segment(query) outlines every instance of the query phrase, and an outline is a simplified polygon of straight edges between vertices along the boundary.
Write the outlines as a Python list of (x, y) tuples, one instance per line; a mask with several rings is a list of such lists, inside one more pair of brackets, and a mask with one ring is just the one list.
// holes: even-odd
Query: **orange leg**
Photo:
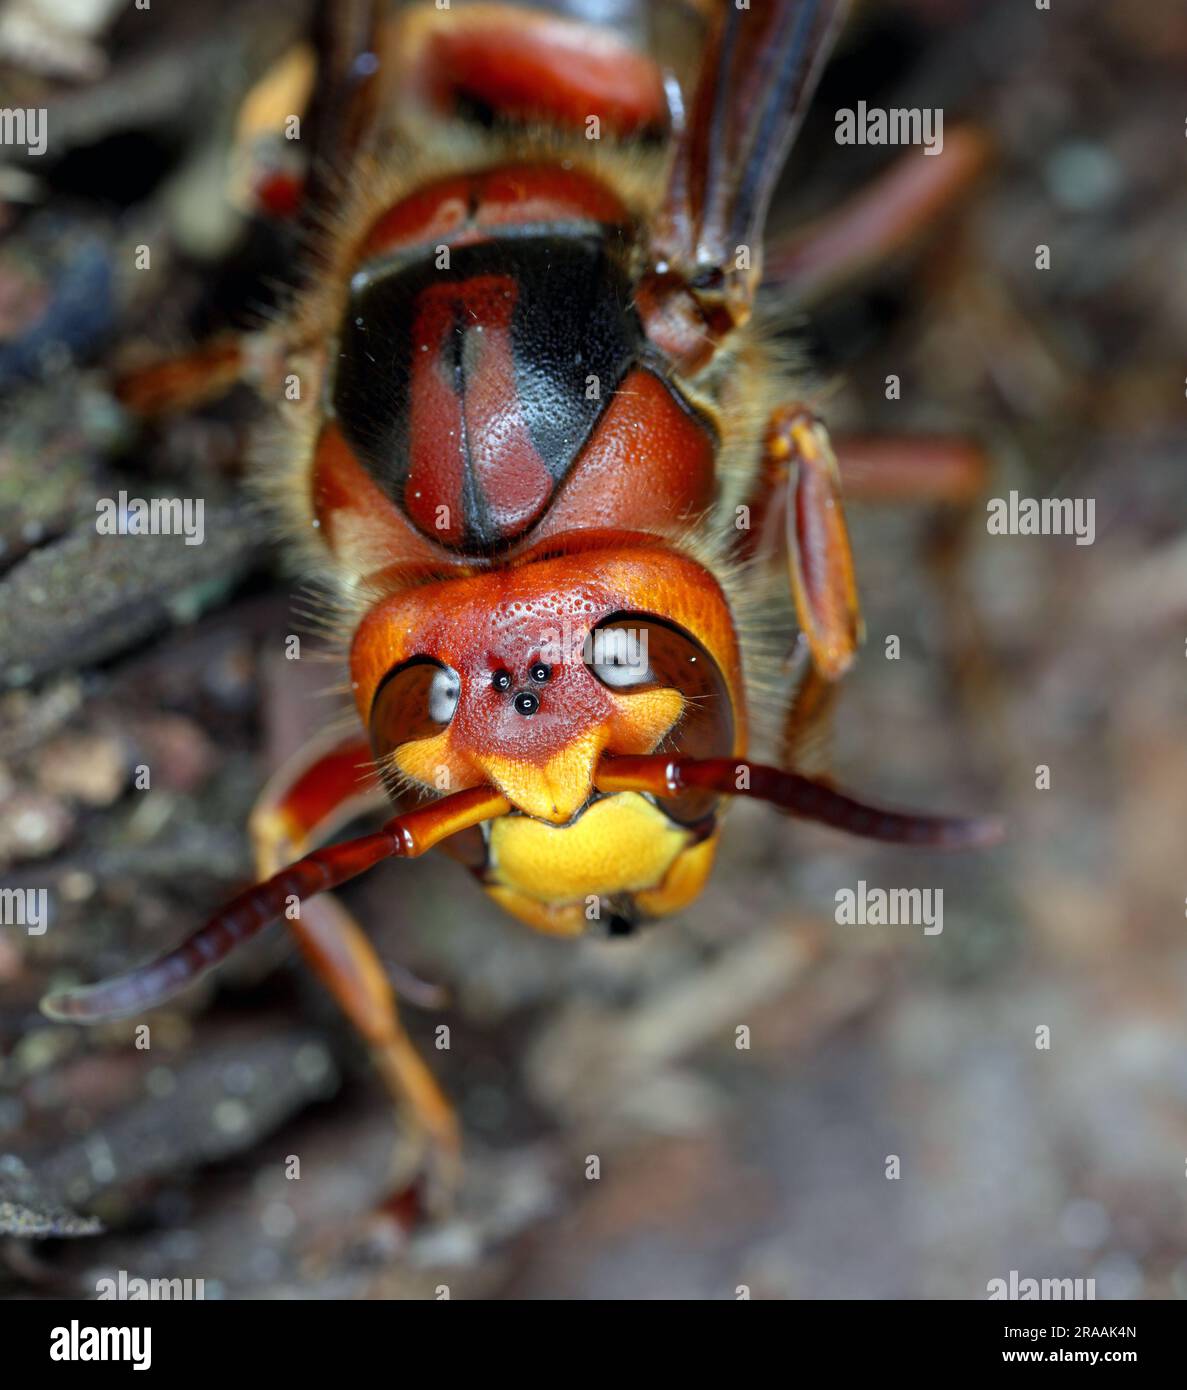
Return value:
[(842, 505), (840, 470), (825, 427), (803, 405), (791, 405), (775, 411), (768, 425), (758, 493), (751, 510), (751, 534), (754, 546), (771, 554), (785, 551), (798, 622), (810, 649), (814, 667), (827, 682), (837, 681), (851, 665), (861, 638), (862, 627), (851, 548)]
[(799, 624), (812, 656), (785, 719), (781, 764), (801, 769), (826, 763), (828, 737), (838, 680), (854, 659), (862, 625), (842, 500), (933, 503), (967, 507), (981, 494), (989, 470), (985, 454), (974, 444), (952, 439), (855, 437), (839, 440), (835, 455), (824, 427), (805, 407), (793, 405), (777, 411), (770, 420), (757, 494), (751, 509), (751, 548), (774, 554), (785, 549)]
[[(369, 1046), (378, 1071), (398, 1107), (408, 1106), (428, 1146), (431, 1172), (444, 1187), (457, 1183), (460, 1142), (455, 1112), (400, 1024), (394, 991), (375, 949), (351, 914), (333, 897), (326, 894), (299, 905), (299, 915), (286, 914), (288, 924), (306, 961)], [(366, 741), (355, 736), (345, 740), (315, 739), (277, 772), (260, 795), (249, 822), (259, 879), (267, 879), (307, 852), (361, 812), (387, 803), (382, 789), (365, 781), (373, 760)]]
[(750, 531), (744, 553), (786, 558), (798, 623), (810, 656), (785, 716), (780, 761), (781, 767), (820, 771), (826, 767), (837, 684), (854, 659), (862, 630), (851, 549), (842, 505), (840, 469), (823, 425), (804, 406), (792, 405), (776, 411), (769, 421), (755, 494), (750, 505)]
[[(116, 978), (51, 994), (41, 1004), (50, 1018), (87, 1023), (140, 1013), (169, 999), (283, 914), (310, 964), (372, 1048), (380, 1073), (398, 1101), (409, 1104), (428, 1143), (432, 1177), (452, 1183), (457, 1174), (458, 1134), (453, 1111), (399, 1024), (392, 989), (375, 951), (356, 924), (337, 903), (326, 906), (315, 898), (389, 857), (415, 857), (451, 835), (509, 810), (507, 801), (490, 789), (481, 787), (457, 793), (389, 820), (379, 832), (304, 854), (237, 897), (171, 952)], [(252, 818), (251, 829), (261, 873), (267, 874), (378, 798), (364, 778), (371, 761), (370, 748), (356, 737), (350, 740), (322, 741), (297, 754), (269, 783)]]

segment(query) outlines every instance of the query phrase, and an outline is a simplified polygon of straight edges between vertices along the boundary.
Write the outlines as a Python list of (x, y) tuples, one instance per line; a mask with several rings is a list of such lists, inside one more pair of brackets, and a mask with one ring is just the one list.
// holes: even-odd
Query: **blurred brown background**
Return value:
[[(540, 940), (499, 915), (448, 862), (383, 866), (347, 895), (389, 959), (451, 989), (448, 1008), (404, 1010), (463, 1115), (471, 1159), (462, 1212), (416, 1237), (369, 1213), (384, 1192), (391, 1128), (383, 1094), (328, 1003), (274, 935), (155, 1022), (150, 1054), (132, 1049), (130, 1024), (85, 1033), (43, 1021), (35, 1003), (50, 980), (106, 974), (179, 939), (249, 874), (243, 826), (253, 796), (279, 752), (327, 714), (328, 667), (283, 661), (293, 593), (238, 492), (243, 440), (257, 409), (244, 394), (164, 425), (136, 431), (106, 391), (116, 346), (181, 343), (268, 302), (288, 248), (224, 199), (237, 113), (250, 86), (305, 27), (303, 8), (209, 0), (143, 12), (96, 4), (91, 33), (55, 30), (35, 0), (0, 2), (0, 107), (48, 106), (50, 152), (0, 167), (0, 887), (48, 887), (54, 915), (45, 936), (0, 933), (0, 1294), (91, 1294), (102, 1275), (204, 1277), (208, 1296), (456, 1296), (658, 1298), (796, 1297), (982, 1298), (992, 1278), (1092, 1276), (1098, 1297), (1187, 1297), (1187, 965), (1183, 829), (1187, 813), (1185, 362), (1187, 226), (1183, 114), (1187, 16), (1177, 6), (909, 0), (859, 5), (785, 178), (772, 223), (784, 227), (832, 205), (887, 163), (888, 150), (835, 145), (834, 111), (857, 103), (944, 108), (946, 129), (972, 119), (996, 144), (995, 165), (939, 235), (818, 307), (796, 329), (827, 389), (821, 406), (836, 429), (968, 434), (994, 457), (990, 494), (1095, 498), (1097, 538), (987, 536), (981, 509), (964, 519), (921, 507), (852, 509), (869, 639), (839, 711), (837, 778), (869, 796), (934, 809), (1003, 809), (1011, 839), (990, 854), (949, 858), (877, 849), (740, 805), (731, 814), (719, 869), (697, 909), (626, 942)], [(99, 545), (93, 502), (119, 490), (206, 497), (206, 544)], [(858, 883), (945, 889), (944, 933), (835, 925), (834, 892)], [(151, 276), (130, 270), (137, 243), (154, 246)], [(152, 791), (132, 790), (132, 768), (152, 765)], [(431, 1049), (439, 1021), (452, 1027), (452, 1051)], [(902, 400), (884, 399), (886, 374), (902, 377)], [(301, 1181), (284, 1180), (287, 1154), (301, 1156)]]

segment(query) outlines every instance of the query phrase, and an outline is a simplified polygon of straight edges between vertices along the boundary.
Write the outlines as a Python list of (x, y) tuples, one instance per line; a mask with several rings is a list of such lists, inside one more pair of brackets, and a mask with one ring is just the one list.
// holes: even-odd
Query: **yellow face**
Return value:
[[(423, 586), (381, 604), (361, 625), (352, 660), (361, 711), (368, 720), (374, 749), (393, 790), (425, 789), (440, 793), (488, 783), (502, 792), (515, 810), (487, 828), (481, 878), (499, 901), (537, 928), (576, 931), (607, 910), (621, 916), (674, 910), (703, 879), (711, 858), (712, 806), (655, 802), (640, 794), (600, 795), (593, 783), (602, 756), (679, 750), (699, 757), (737, 753), (742, 739), (734, 698), (741, 679), (730, 618), (717, 585), (700, 567), (655, 545), (612, 553), (591, 552)], [(701, 870), (693, 875), (683, 859), (691, 853)]]

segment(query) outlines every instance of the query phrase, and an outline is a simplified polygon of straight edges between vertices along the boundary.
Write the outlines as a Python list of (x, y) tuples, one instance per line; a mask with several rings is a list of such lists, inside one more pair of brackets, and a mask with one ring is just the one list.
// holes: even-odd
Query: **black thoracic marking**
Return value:
[[(412, 374), (431, 368), (447, 376), (462, 401), (477, 388), (473, 334), (465, 312), (466, 283), (482, 277), (505, 276), (515, 284), (515, 301), (510, 332), (517, 402), (531, 442), (554, 486), (565, 476), (620, 381), (643, 349), (643, 335), (631, 302), (630, 285), (620, 249), (600, 236), (549, 234), (452, 249), (450, 269), (438, 269), (433, 257), (376, 278), (355, 292), (344, 320), (333, 397), (339, 425), (361, 462), (383, 491), (403, 508), (415, 442), (409, 438)], [(466, 474), (453, 480), (453, 495), (438, 499), (454, 506), (459, 496), (465, 515), (461, 549), (486, 553), (514, 539), (490, 514), (472, 464), (480, 439), (465, 438), (460, 463)], [(425, 292), (445, 284), (457, 285), (457, 309), (443, 359), (439, 346), (435, 364), (415, 361), (421, 345), (411, 340)], [(589, 390), (589, 377), (597, 377), (597, 392)]]

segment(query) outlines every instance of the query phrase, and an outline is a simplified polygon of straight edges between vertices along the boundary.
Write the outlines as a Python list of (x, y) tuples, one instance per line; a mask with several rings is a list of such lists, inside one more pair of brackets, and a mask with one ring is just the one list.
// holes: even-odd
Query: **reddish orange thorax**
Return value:
[(319, 439), (314, 481), (315, 513), (330, 547), (359, 546), (411, 564), (496, 556), (521, 543), (589, 525), (655, 528), (705, 509), (712, 497), (714, 444), (710, 428), (694, 414), (658, 371), (634, 307), (629, 259), (635, 231), (629, 214), (612, 190), (585, 173), (553, 164), (510, 166), (442, 180), (401, 200), (377, 219), (362, 243), (344, 325), (332, 395), (335, 411)]

